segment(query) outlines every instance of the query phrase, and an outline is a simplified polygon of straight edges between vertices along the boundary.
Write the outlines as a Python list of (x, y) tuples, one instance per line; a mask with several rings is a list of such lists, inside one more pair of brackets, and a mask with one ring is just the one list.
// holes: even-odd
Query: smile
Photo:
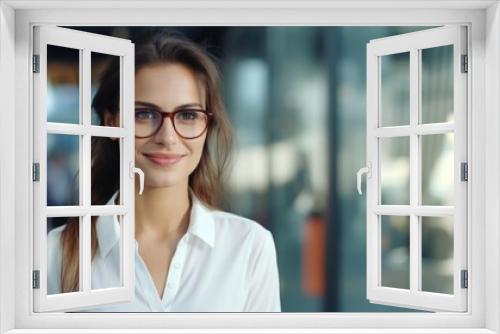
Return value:
[(183, 156), (163, 157), (148, 155), (144, 154), (144, 156), (154, 163), (160, 166), (170, 166), (175, 164), (179, 162), (183, 157)]

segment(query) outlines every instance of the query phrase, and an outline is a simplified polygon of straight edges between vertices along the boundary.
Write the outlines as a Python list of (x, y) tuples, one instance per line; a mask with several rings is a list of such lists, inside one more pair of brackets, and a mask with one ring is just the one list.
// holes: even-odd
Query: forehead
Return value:
[(176, 63), (162, 63), (147, 65), (139, 69), (135, 75), (135, 99), (139, 101), (149, 102), (157, 105), (163, 109), (168, 111), (172, 110), (181, 105), (191, 103), (198, 103), (205, 107), (205, 91), (202, 82), (193, 70), (184, 65)]

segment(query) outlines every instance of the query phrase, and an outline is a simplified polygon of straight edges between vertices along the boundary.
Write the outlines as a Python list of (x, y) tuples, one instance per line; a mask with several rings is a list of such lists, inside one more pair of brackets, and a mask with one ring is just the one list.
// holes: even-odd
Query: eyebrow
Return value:
[[(199, 107), (203, 109), (203, 107), (201, 104), (197, 103), (187, 103), (189, 104), (184, 104), (176, 107), (174, 110), (174, 111), (185, 108), (195, 107)], [(162, 109), (157, 105), (152, 103), (141, 101), (135, 101), (135, 105), (144, 106), (154, 108), (160, 110)]]

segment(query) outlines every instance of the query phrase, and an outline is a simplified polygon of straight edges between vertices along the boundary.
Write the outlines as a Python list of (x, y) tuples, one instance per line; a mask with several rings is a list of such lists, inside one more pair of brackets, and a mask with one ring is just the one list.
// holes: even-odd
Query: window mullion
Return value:
[(82, 173), (81, 184), (83, 203), (85, 211), (83, 218), (83, 224), (81, 232), (82, 238), (80, 245), (80, 253), (83, 257), (81, 263), (83, 275), (82, 279), (83, 285), (83, 291), (87, 292), (91, 290), (91, 215), (90, 211), (91, 201), (91, 165), (91, 135), (89, 131), (91, 111), (90, 105), (91, 97), (91, 86), (90, 77), (91, 73), (90, 54), (90, 49), (83, 49), (81, 52), (80, 70), (81, 90), (81, 104), (80, 115), (83, 127), (86, 129), (83, 139), (82, 156), (80, 160)]
[(417, 130), (418, 123), (419, 105), (419, 52), (417, 48), (410, 51), (410, 167), (409, 171), (410, 175), (410, 205), (411, 209), (410, 220), (410, 291), (417, 292), (420, 284), (420, 245), (419, 218), (416, 212), (419, 202), (419, 148)]

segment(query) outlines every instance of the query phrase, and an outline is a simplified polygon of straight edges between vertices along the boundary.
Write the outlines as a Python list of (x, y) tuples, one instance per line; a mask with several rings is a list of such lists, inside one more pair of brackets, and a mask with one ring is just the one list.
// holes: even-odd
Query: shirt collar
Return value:
[[(189, 191), (191, 196), (192, 204), (190, 215), (190, 220), (187, 233), (194, 235), (213, 248), (215, 244), (215, 234), (214, 219), (209, 208), (208, 208), (199, 200), (191, 189)], [(119, 240), (120, 236), (120, 226), (115, 216), (99, 216), (96, 223), (96, 230), (99, 246), (99, 250), (101, 257), (105, 257), (113, 247)], [(118, 194), (117, 190), (105, 205), (114, 205), (114, 202)]]
[(205, 206), (197, 197), (191, 189), (189, 189), (191, 195), (192, 203), (191, 211), (190, 216), (190, 221), (187, 233), (189, 233), (197, 236), (211, 247), (213, 248), (215, 244), (215, 234), (214, 219), (210, 209)]

